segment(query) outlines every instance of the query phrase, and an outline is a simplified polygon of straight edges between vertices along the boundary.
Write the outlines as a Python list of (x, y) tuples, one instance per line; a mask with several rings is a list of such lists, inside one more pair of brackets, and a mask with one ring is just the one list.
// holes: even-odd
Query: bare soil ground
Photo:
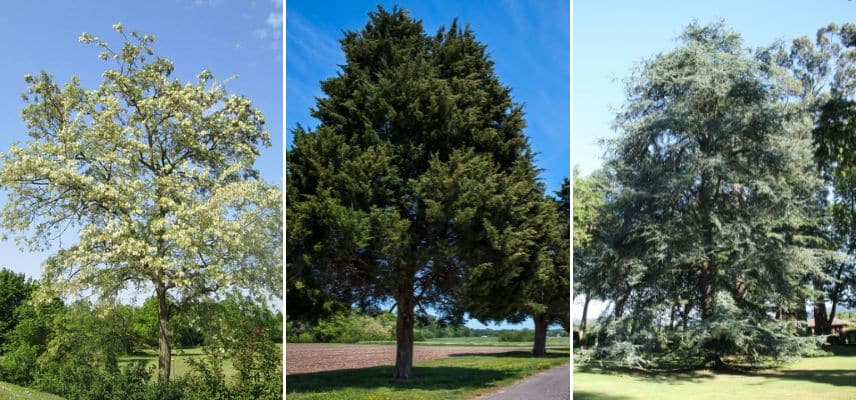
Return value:
[[(286, 347), (286, 375), (305, 373), (388, 365), (395, 365), (395, 345), (366, 345), (344, 344), (300, 344), (288, 343)], [(464, 346), (418, 346), (414, 347), (414, 362), (424, 361), (457, 355), (474, 354), (490, 354), (522, 350), (518, 348), (504, 347)]]

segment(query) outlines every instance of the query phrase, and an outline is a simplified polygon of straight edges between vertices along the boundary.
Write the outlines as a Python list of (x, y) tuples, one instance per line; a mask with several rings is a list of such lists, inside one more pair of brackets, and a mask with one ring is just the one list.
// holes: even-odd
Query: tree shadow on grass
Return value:
[(509, 352), (487, 353), (455, 353), (449, 354), (449, 357), (477, 356), (484, 357), (514, 358), (568, 358), (570, 357), (568, 353), (563, 353), (549, 352), (542, 356), (535, 356), (529, 351), (507, 351)]
[(632, 400), (635, 398), (624, 396), (619, 396), (587, 391), (578, 391), (574, 390), (573, 393), (573, 399), (578, 400), (582, 399), (583, 400)]
[(511, 372), (463, 367), (413, 367), (413, 378), (405, 380), (392, 379), (393, 367), (389, 366), (376, 367), (287, 375), (286, 380), (287, 393), (306, 393), (336, 391), (346, 389), (375, 389), (380, 388), (403, 389), (440, 390), (450, 390), (466, 388), (482, 388), (491, 387), (497, 382), (515, 375)]
[(834, 345), (829, 347), (825, 349), (830, 352), (836, 356), (843, 356), (847, 357), (852, 356), (856, 357), (856, 345)]
[(837, 386), (856, 387), (856, 370), (835, 369), (837, 370), (787, 370), (771, 373), (758, 373), (753, 375), (762, 377), (773, 380), (786, 380), (810, 382)]
[(710, 379), (717, 375), (723, 375), (732, 374), (729, 372), (718, 372), (715, 374), (705, 370), (664, 371), (648, 371), (624, 367), (601, 367), (585, 364), (575, 366), (575, 372), (608, 375), (624, 375), (647, 381), (672, 384), (689, 383), (699, 383)]

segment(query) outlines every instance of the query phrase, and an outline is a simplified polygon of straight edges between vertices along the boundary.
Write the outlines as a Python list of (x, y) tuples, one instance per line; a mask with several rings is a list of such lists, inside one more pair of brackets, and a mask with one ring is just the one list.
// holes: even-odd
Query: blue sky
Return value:
[[(549, 191), (558, 190), (564, 177), (569, 176), (569, 69), (570, 13), (568, 1), (366, 1), (286, 2), (286, 130), (293, 129), (297, 123), (310, 127), (318, 124), (309, 114), (309, 109), (315, 105), (315, 98), (324, 96), (318, 82), (335, 75), (344, 60), (338, 41), (344, 31), (358, 30), (366, 25), (368, 12), (376, 10), (377, 3), (390, 10), (396, 5), (408, 10), (413, 17), (422, 21), (426, 32), (433, 35), (442, 26), (448, 26), (456, 16), (460, 23), (468, 23), (475, 32), (477, 39), (486, 45), (495, 63), (495, 69), (501, 81), (512, 88), (512, 96), (516, 102), (523, 104), (528, 126), (525, 131), (536, 153), (536, 164), (544, 170), (542, 177)], [(470, 321), (467, 326), (482, 327), (477, 321)], [(533, 327), (532, 320), (516, 326)], [(286, 146), (290, 145), (291, 133), (287, 132)], [(513, 327), (504, 323), (501, 327)]]
[[(23, 76), (45, 70), (62, 83), (73, 75), (79, 76), (83, 87), (94, 88), (99, 84), (107, 64), (97, 58), (98, 50), (94, 46), (77, 43), (81, 32), (88, 32), (112, 43), (119, 43), (121, 38), (111, 28), (112, 23), (121, 22), (127, 31), (135, 30), (156, 35), (155, 52), (175, 62), (177, 77), (183, 81), (195, 80), (195, 74), (204, 69), (210, 69), (218, 80), (237, 75), (226, 87), (230, 92), (247, 96), (265, 115), (267, 128), (273, 138), (271, 147), (263, 150), (256, 164), (264, 179), (271, 183), (280, 184), (282, 180), (282, 96), (282, 1), (170, 0), (132, 2), (128, 1), (73, 2), (65, 1), (7, 1), (0, 4), (0, 48), (3, 60), (0, 64), (0, 151), (7, 151), (11, 142), (28, 140), (20, 115), (24, 104), (20, 96), (26, 89)], [(40, 276), (40, 265), (47, 255), (21, 251), (9, 240), (0, 243), (0, 265), (33, 277)]]
[[(500, 80), (512, 88), (513, 100), (524, 105), (528, 127), (525, 131), (537, 155), (537, 164), (546, 171), (541, 175), (550, 191), (558, 190), (564, 177), (569, 175), (569, 5), (567, 1), (351, 1), (300, 2), (294, 1), (286, 3), (286, 129), (291, 130), (299, 123), (305, 126), (315, 126), (318, 122), (309, 116), (309, 109), (315, 105), (315, 97), (323, 96), (318, 82), (335, 75), (344, 60), (338, 41), (345, 30), (358, 30), (366, 25), (368, 12), (376, 10), (377, 3), (391, 10), (396, 4), (409, 11), (414, 18), (422, 20), (426, 32), (432, 35), (442, 26), (448, 26), (456, 16), (461, 23), (469, 23), (479, 41), (487, 45)], [(289, 146), (291, 134), (287, 132)]]
[(605, 149), (596, 142), (614, 135), (611, 126), (615, 114), (611, 111), (621, 106), (625, 99), (621, 79), (629, 76), (631, 69), (641, 61), (674, 48), (677, 43), (675, 39), (694, 18), (701, 23), (709, 23), (724, 19), (729, 26), (743, 35), (745, 45), (754, 48), (770, 44), (777, 39), (789, 40), (804, 35), (813, 38), (818, 28), (832, 22), (852, 22), (856, 16), (856, 2), (847, 0), (785, 1), (762, 1), (730, 0), (711, 2), (679, 1), (574, 1), (574, 99), (572, 164), (579, 165), (585, 175), (600, 167)]
[[(745, 46), (755, 48), (768, 45), (779, 39), (788, 41), (800, 36), (814, 37), (817, 29), (831, 22), (837, 23), (852, 22), (856, 14), (856, 2), (847, 0), (785, 1), (745, 1), (726, 0), (714, 2), (666, 1), (652, 2), (578, 1), (574, 2), (573, 31), (574, 63), (572, 164), (580, 166), (583, 174), (588, 174), (601, 166), (604, 149), (597, 141), (616, 136), (611, 127), (615, 114), (613, 110), (621, 106), (625, 99), (621, 78), (625, 78), (638, 63), (659, 53), (668, 51), (677, 45), (676, 38), (688, 24), (697, 19), (701, 23), (711, 23), (723, 19), (733, 29), (742, 34)], [(587, 317), (595, 319), (604, 308), (605, 304), (592, 302)], [(582, 297), (574, 305), (574, 315), (578, 318), (581, 313)]]

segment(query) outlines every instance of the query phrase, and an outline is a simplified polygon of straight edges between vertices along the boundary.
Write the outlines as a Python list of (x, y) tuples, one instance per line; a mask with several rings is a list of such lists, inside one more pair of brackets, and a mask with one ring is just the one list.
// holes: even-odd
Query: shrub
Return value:
[[(383, 318), (377, 318), (349, 313), (340, 313), (319, 322), (314, 328), (310, 330), (314, 337), (319, 342), (332, 343), (355, 343), (361, 341), (392, 340), (394, 336), (395, 323)], [(418, 338), (414, 337), (418, 340), (424, 340)]]
[(499, 337), (499, 341), (504, 342), (534, 342), (534, 330), (528, 329), (523, 329), (521, 330), (507, 330), (500, 333)]
[(42, 350), (37, 346), (25, 343), (21, 343), (11, 347), (0, 360), (0, 381), (10, 382), (17, 385), (26, 386), (33, 382), (35, 369), (36, 361)]
[(816, 352), (824, 338), (799, 336), (805, 323), (777, 321), (767, 318), (755, 318), (744, 315), (723, 313), (702, 323), (698, 322), (690, 324), (686, 330), (652, 329), (641, 329), (639, 324), (634, 326), (634, 316), (629, 316), (610, 322), (586, 335), (596, 338), (598, 344), (585, 354), (589, 362), (608, 362), (615, 365), (639, 368), (678, 368), (721, 367), (727, 364), (738, 365), (749, 364), (757, 366), (772, 365)]

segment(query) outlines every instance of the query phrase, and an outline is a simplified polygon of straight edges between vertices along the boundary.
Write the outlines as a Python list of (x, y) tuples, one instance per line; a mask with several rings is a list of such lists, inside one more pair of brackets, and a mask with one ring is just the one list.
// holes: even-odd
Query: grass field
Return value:
[[(473, 346), (487, 346), (510, 347), (523, 347), (532, 348), (533, 342), (500, 342), (498, 337), (459, 337), (457, 338), (438, 338), (415, 342), (416, 345)], [(559, 348), (568, 349), (570, 345), (570, 339), (567, 337), (547, 337), (547, 348)], [(358, 343), (367, 344), (395, 344), (395, 341), (366, 341)]]
[(834, 348), (834, 356), (801, 359), (780, 369), (745, 374), (729, 373), (713, 373), (706, 371), (664, 374), (650, 374), (607, 371), (576, 366), (573, 375), (573, 387), (574, 399), (606, 400), (657, 399), (744, 399), (748, 400), (787, 399), (822, 400), (856, 399), (856, 346)]
[(467, 399), (479, 394), (491, 391), (543, 370), (569, 361), (567, 352), (553, 351), (544, 357), (533, 357), (528, 351), (515, 351), (515, 352), (477, 356), (457, 356), (416, 363), (414, 365), (414, 378), (409, 380), (395, 380), (391, 378), (393, 367), (389, 366), (289, 375), (286, 380), (286, 395), (289, 400), (311, 399), (316, 400), (360, 399), (387, 399), (391, 400), (402, 399), (436, 400), (443, 399)]
[(7, 383), (0, 382), (0, 399), (7, 400), (62, 400), (62, 398), (54, 395), (40, 392)]
[[(187, 362), (188, 358), (198, 357), (202, 357), (203, 353), (202, 349), (198, 347), (190, 348), (174, 349), (172, 356), (171, 376), (181, 376), (190, 371), (190, 366)], [(153, 349), (139, 350), (136, 355), (120, 357), (120, 365), (124, 365), (133, 361), (142, 360), (146, 362), (146, 365), (156, 370), (157, 366), (157, 352)], [(224, 361), (223, 369), (227, 377), (233, 376), (236, 372), (229, 359)]]

